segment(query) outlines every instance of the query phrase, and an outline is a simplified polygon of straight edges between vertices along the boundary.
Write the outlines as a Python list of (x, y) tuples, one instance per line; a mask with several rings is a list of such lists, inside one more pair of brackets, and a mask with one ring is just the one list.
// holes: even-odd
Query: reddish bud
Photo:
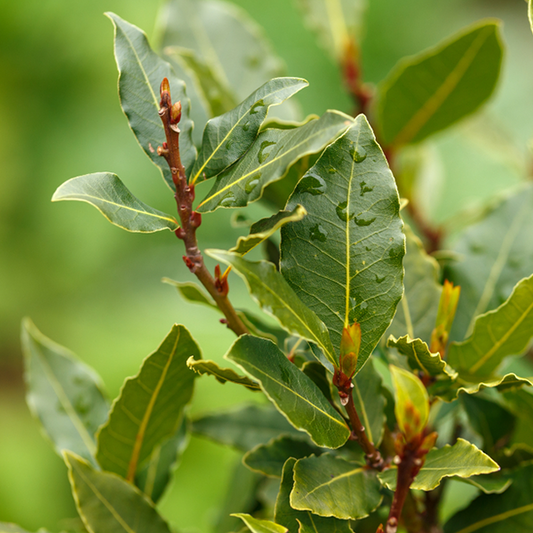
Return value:
[(179, 239), (183, 240), (185, 237), (185, 230), (184, 232), (183, 228), (179, 227), (176, 231), (175, 229), (175, 234)]
[(227, 268), (225, 272), (221, 275), (220, 265), (216, 265), (215, 270), (215, 287), (218, 292), (225, 296), (229, 293), (229, 285), (227, 279), (231, 268)]
[(425, 437), (421, 445), (420, 444), (419, 452), (424, 455), (426, 455), (435, 445), (438, 436), (437, 432), (432, 432)]
[(168, 93), (170, 96), (170, 88), (169, 81), (165, 76), (162, 81), (160, 87), (160, 94), (162, 98), (164, 94), (164, 93)]
[(190, 224), (193, 228), (197, 228), (201, 225), (202, 221), (202, 216), (200, 215), (202, 214), (195, 211), (191, 214), (190, 219)]
[(183, 256), (183, 259), (186, 265), (189, 270), (193, 271), (195, 267), (195, 265), (193, 261), (188, 257), (187, 256)]
[(160, 115), (165, 112), (163, 108), (168, 108), (171, 104), (170, 86), (167, 78), (165, 77), (161, 83), (160, 88), (160, 94), (161, 98), (160, 105), (162, 109), (159, 111)]
[(180, 120), (181, 118), (182, 108), (180, 100), (172, 105), (170, 112), (170, 120), (171, 124), (177, 124)]

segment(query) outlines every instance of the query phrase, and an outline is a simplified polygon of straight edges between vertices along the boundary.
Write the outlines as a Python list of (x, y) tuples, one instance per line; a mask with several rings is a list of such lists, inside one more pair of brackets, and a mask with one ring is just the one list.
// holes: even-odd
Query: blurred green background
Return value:
[[(185, 304), (172, 287), (159, 282), (163, 276), (184, 280), (190, 277), (182, 263), (180, 244), (169, 231), (151, 235), (128, 234), (109, 224), (93, 208), (77, 203), (50, 204), (50, 199), (57, 186), (70, 177), (98, 171), (113, 171), (119, 175), (136, 196), (152, 206), (173, 213), (173, 199), (158, 172), (138, 147), (118, 104), (111, 24), (102, 14), (109, 10), (144, 29), (151, 38), (160, 1), (99, 0), (71, 2), (60, 0), (10, 2), (0, 1), (0, 348), (0, 521), (14, 521), (31, 531), (43, 526), (58, 532), (76, 514), (62, 461), (54, 452), (25, 407), (18, 327), (23, 316), (30, 316), (42, 333), (72, 350), (102, 375), (111, 399), (117, 396), (124, 377), (135, 374), (143, 358), (156, 348), (175, 322), (184, 323), (199, 341), (205, 357), (220, 360), (233, 339), (211, 311)], [(469, 23), (484, 17), (501, 18), (507, 51), (498, 92), (481, 114), (430, 141), (435, 164), (425, 193), (431, 219), (441, 222), (527, 178), (530, 162), (527, 146), (533, 134), (533, 41), (523, 0), (402, 0), (369, 0), (362, 43), (364, 80), (377, 84), (401, 57), (421, 51)], [(293, 0), (236, 0), (263, 28), (278, 55), (286, 62), (286, 74), (307, 78), (311, 85), (298, 96), (305, 115), (335, 108), (350, 112), (351, 104), (344, 92), (338, 70), (305, 26)], [(207, 531), (224, 496), (232, 465), (240, 459), (237, 453), (193, 437), (161, 509), (171, 524), (182, 530)], [(205, 378), (199, 380), (192, 413), (208, 412), (245, 400), (259, 401), (252, 393)], [(204, 247), (230, 247), (239, 232), (229, 227), (229, 212), (219, 212), (205, 217), (199, 236)], [(236, 277), (231, 279), (234, 302), (254, 308)], [(255, 217), (264, 216), (266, 209), (255, 205), (248, 210)]]

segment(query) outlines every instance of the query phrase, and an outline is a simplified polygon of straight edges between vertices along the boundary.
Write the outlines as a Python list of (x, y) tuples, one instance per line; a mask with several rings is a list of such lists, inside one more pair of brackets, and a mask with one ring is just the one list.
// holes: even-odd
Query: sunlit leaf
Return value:
[(327, 325), (334, 348), (339, 350), (342, 329), (356, 321), (361, 325), (362, 340), (356, 371), (361, 369), (390, 323), (403, 291), (403, 275), (402, 260), (405, 250), (402, 222), (399, 215), (399, 198), (392, 173), (365, 117), (361, 115), (344, 135), (328, 147), (315, 165), (299, 182), (287, 205), (288, 210), (300, 203), (308, 213), (302, 221), (285, 225), (281, 232), (281, 272), (299, 297)]
[(229, 381), (230, 382), (243, 385), (250, 390), (260, 390), (260, 386), (256, 383), (248, 378), (248, 377), (237, 374), (234, 370), (226, 368), (221, 368), (215, 361), (201, 359), (197, 361), (192, 355), (187, 361), (187, 366), (195, 372), (201, 375), (206, 374), (214, 376), (219, 382), (223, 384)]
[(95, 207), (113, 224), (130, 232), (151, 233), (167, 229), (173, 231), (179, 228), (177, 220), (173, 217), (150, 207), (139, 200), (130, 192), (116, 175), (111, 173), (95, 173), (70, 179), (61, 185), (54, 193), (52, 201), (74, 200), (87, 202)]
[(196, 157), (196, 150), (192, 141), (192, 122), (189, 118), (190, 103), (185, 91), (185, 84), (177, 77), (169, 64), (158, 56), (151, 48), (144, 32), (112, 13), (105, 13), (113, 22), (115, 30), (115, 57), (119, 73), (119, 95), (122, 108), (137, 139), (142, 148), (155, 165), (159, 167), (167, 184), (174, 190), (170, 169), (165, 159), (157, 155), (157, 147), (162, 145), (166, 140), (162, 122), (158, 113), (160, 106), (159, 90), (162, 80), (166, 77), (170, 83), (171, 94), (173, 102), (182, 101), (182, 116), (179, 124), (180, 132), (180, 154), (182, 163), (186, 169), (193, 163)]
[(449, 126), (479, 108), (492, 94), (499, 76), (502, 57), (502, 47), (498, 21), (490, 20), (474, 24), (440, 44), (415, 56), (403, 59), (382, 83), (379, 94), (378, 113), (381, 133), (385, 145), (401, 145), (413, 142), (418, 142), (430, 135)]
[(345, 422), (324, 396), (318, 387), (281, 352), (275, 344), (265, 339), (247, 335), (243, 335), (236, 340), (225, 357), (235, 363), (254, 379), (260, 383), (264, 392), (284, 416), (297, 428), (308, 433), (316, 445), (332, 448), (337, 448), (343, 445), (349, 437), (350, 431)]
[(341, 458), (337, 458), (329, 454), (298, 460), (294, 468), (294, 486), (290, 495), (290, 502), (292, 507), (299, 510), (308, 510), (315, 514), (326, 517), (332, 516), (342, 519), (359, 519), (367, 516), (378, 507), (381, 502), (380, 484), (375, 471), (366, 468), (360, 464), (349, 462)]
[(529, 0), (528, 12), (528, 16), (530, 24), (532, 30), (533, 32), (533, 0)]
[(64, 458), (69, 470), (69, 479), (78, 511), (89, 531), (101, 533), (170, 533), (170, 529), (166, 523), (160, 516), (149, 499), (134, 486), (115, 474), (95, 470), (86, 462), (75, 454), (68, 452), (64, 452)]
[(250, 515), (241, 513), (236, 513), (231, 516), (235, 516), (241, 518), (248, 528), (253, 533), (286, 533), (289, 531), (284, 527), (271, 521), (259, 519), (255, 518)]
[(152, 454), (154, 447), (175, 433), (182, 421), (184, 407), (192, 397), (195, 374), (187, 368), (186, 361), (192, 354), (200, 360), (201, 355), (197, 345), (184, 326), (175, 325), (156, 351), (146, 358), (137, 376), (126, 380), (118, 398), (114, 403), (108, 421), (99, 431), (97, 457), (99, 463), (103, 469), (116, 473), (129, 480), (133, 481), (140, 465)]
[(26, 400), (31, 411), (40, 421), (44, 430), (59, 454), (64, 450), (71, 450), (96, 465), (94, 457), (96, 452), (95, 434), (99, 426), (104, 423), (108, 415), (109, 405), (102, 391), (101, 381), (94, 371), (78, 360), (70, 351), (56, 344), (40, 333), (29, 319), (24, 319), (22, 326), (22, 345), (25, 358), (25, 378), (27, 386)]
[(197, 208), (199, 212), (209, 212), (221, 207), (237, 207), (244, 206), (260, 198), (264, 187), (268, 184), (281, 178), (295, 162), (306, 155), (318, 152), (335, 139), (352, 121), (351, 117), (337, 111), (327, 111), (321, 118), (311, 121), (300, 127), (286, 130), (274, 129), (269, 129), (260, 133), (247, 152), (237, 163), (218, 175), (211, 190)]

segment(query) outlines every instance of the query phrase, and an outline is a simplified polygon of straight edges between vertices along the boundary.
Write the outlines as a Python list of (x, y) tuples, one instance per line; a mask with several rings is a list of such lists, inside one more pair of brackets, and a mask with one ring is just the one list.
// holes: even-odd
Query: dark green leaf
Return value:
[(137, 376), (126, 379), (119, 397), (114, 403), (108, 421), (99, 431), (97, 458), (103, 469), (116, 473), (129, 480), (133, 481), (140, 465), (151, 455), (155, 447), (176, 432), (181, 422), (185, 405), (190, 401), (193, 390), (195, 374), (187, 368), (186, 361), (192, 354), (199, 359), (201, 355), (198, 347), (184, 326), (175, 325), (156, 351), (146, 358)]
[(282, 274), (305, 304), (327, 325), (335, 349), (339, 350), (342, 328), (356, 321), (361, 325), (362, 339), (356, 371), (361, 369), (390, 323), (403, 291), (402, 281), (403, 275), (402, 260), (405, 250), (402, 222), (399, 215), (399, 199), (395, 183), (384, 156), (364, 116), (360, 115), (343, 136), (327, 148), (313, 168), (301, 179), (289, 201), (287, 210), (300, 203), (309, 213), (302, 221), (285, 225), (281, 232)]
[(507, 356), (520, 354), (524, 351), (533, 335), (533, 275), (518, 283), (508, 300), (497, 309), (486, 313), (477, 317), (472, 336), (462, 343), (451, 343), (449, 350), (449, 362), (458, 371), (461, 376), (469, 381), (478, 381), (484, 378), (490, 377), (497, 368)]
[(111, 173), (95, 173), (70, 179), (61, 185), (54, 193), (52, 201), (74, 200), (87, 202), (95, 207), (113, 224), (130, 232), (151, 233), (167, 229), (173, 231), (179, 228), (177, 220), (173, 217), (150, 207), (139, 200), (130, 192), (116, 175)]
[(255, 382), (244, 376), (237, 374), (234, 370), (226, 368), (221, 368), (216, 362), (209, 360), (203, 360), (203, 359), (196, 361), (192, 355), (187, 361), (187, 366), (195, 372), (201, 375), (206, 374), (214, 376), (219, 382), (223, 384), (229, 381), (230, 382), (243, 385), (250, 390), (256, 391), (260, 390), (260, 386)]
[(255, 518), (250, 515), (241, 513), (236, 513), (231, 516), (240, 517), (252, 533), (287, 533), (288, 530), (284, 527), (277, 524), (271, 521), (258, 519)]
[(81, 458), (69, 452), (64, 452), (64, 458), (69, 470), (69, 479), (78, 511), (89, 531), (101, 533), (170, 533), (169, 527), (157, 512), (150, 500), (135, 487), (123, 479), (114, 474), (95, 470)]
[(290, 503), (293, 508), (300, 510), (308, 510), (315, 514), (326, 517), (333, 516), (342, 519), (359, 519), (367, 516), (378, 507), (381, 502), (380, 484), (375, 471), (370, 470), (359, 464), (349, 462), (341, 458), (337, 458), (329, 454), (298, 460), (294, 468), (294, 486), (290, 495)]
[(108, 415), (109, 405), (102, 391), (101, 381), (94, 371), (78, 360), (71, 352), (42, 335), (28, 318), (22, 323), (22, 345), (25, 358), (25, 378), (27, 386), (27, 402), (31, 411), (40, 421), (44, 430), (52, 442), (58, 454), (65, 450), (71, 450), (96, 465), (94, 457), (96, 452), (95, 434), (99, 426), (104, 423)]
[(309, 361), (304, 363), (301, 369), (318, 387), (330, 403), (333, 403), (333, 398), (331, 388), (331, 381), (325, 367), (317, 361)]
[(119, 73), (119, 95), (123, 111), (127, 117), (131, 128), (143, 150), (160, 169), (167, 184), (174, 190), (170, 169), (165, 159), (157, 155), (157, 147), (163, 144), (166, 140), (162, 123), (158, 113), (160, 106), (159, 90), (162, 80), (166, 77), (169, 81), (173, 102), (182, 101), (182, 116), (179, 124), (180, 132), (180, 153), (182, 163), (186, 169), (193, 163), (196, 157), (196, 150), (192, 141), (192, 122), (189, 118), (190, 102), (186, 95), (184, 82), (177, 78), (170, 65), (153, 52), (144, 33), (138, 28), (112, 13), (105, 13), (113, 22), (115, 30), (115, 56)]
[(197, 160), (191, 172), (191, 179), (193, 183), (215, 176), (237, 161), (250, 147), (257, 136), (259, 129), (265, 118), (270, 106), (279, 104), (309, 84), (305, 80), (298, 78), (276, 78), (264, 84), (235, 108), (220, 116), (209, 120), (204, 131), (200, 152)]
[(318, 345), (332, 364), (336, 364), (336, 360), (329, 336), (325, 326), (315, 314), (303, 304), (282, 276), (271, 263), (265, 261), (251, 262), (244, 259), (238, 254), (226, 252), (219, 250), (206, 250), (206, 254), (221, 262), (232, 266), (239, 275), (245, 280), (250, 292), (264, 310), (278, 319), (282, 327), (291, 333), (298, 335)]
[(300, 370), (270, 341), (247, 335), (238, 338), (224, 357), (234, 362), (253, 378), (260, 382), (262, 388), (269, 398), (296, 428), (306, 432), (317, 445), (332, 448), (337, 448), (343, 445), (349, 437), (350, 431), (345, 422), (327, 400), (315, 384)]
[(245, 454), (243, 458), (243, 463), (251, 469), (271, 477), (281, 477), (283, 466), (289, 458), (299, 459), (314, 454), (320, 455), (321, 450), (303, 439), (285, 435), (283, 435), (266, 444), (262, 444), (256, 447)]
[(264, 187), (268, 184), (283, 177), (290, 167), (303, 156), (318, 152), (337, 137), (352, 121), (351, 117), (336, 111), (328, 111), (319, 120), (313, 120), (298, 128), (285, 130), (269, 129), (259, 135), (246, 153), (237, 163), (218, 175), (211, 190), (198, 207), (198, 212), (209, 212), (221, 207), (241, 207), (260, 198)]
[(433, 133), (443, 129), (478, 109), (492, 94), (499, 76), (502, 57), (502, 47), (498, 21), (488, 20), (471, 26), (435, 47), (425, 51), (418, 55), (402, 60), (381, 85), (379, 96), (378, 113), (382, 136), (385, 144), (397, 146), (422, 140)]

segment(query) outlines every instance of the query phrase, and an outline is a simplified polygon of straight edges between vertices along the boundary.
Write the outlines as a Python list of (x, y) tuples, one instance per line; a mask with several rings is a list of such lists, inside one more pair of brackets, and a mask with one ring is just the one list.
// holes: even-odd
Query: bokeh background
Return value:
[[(173, 199), (156, 169), (138, 147), (118, 103), (112, 25), (102, 14), (110, 10), (145, 30), (152, 37), (157, 11), (163, 2), (115, 0), (68, 1), (64, 0), (0, 0), (0, 521), (14, 521), (32, 532), (42, 526), (57, 533), (76, 515), (62, 460), (56, 455), (25, 406), (19, 333), (21, 317), (29, 315), (43, 333), (70, 349), (101, 374), (111, 399), (117, 396), (124, 377), (136, 374), (142, 359), (156, 348), (175, 322), (185, 323), (200, 343), (205, 357), (219, 361), (234, 338), (219, 324), (216, 313), (184, 303), (173, 288), (160, 282), (163, 276), (184, 280), (190, 276), (182, 264), (180, 244), (170, 232), (147, 235), (128, 234), (109, 224), (93, 208), (77, 203), (50, 204), (50, 199), (57, 186), (70, 177), (98, 171), (112, 171), (118, 174), (138, 198), (155, 207), (173, 213)], [(378, 84), (401, 57), (420, 51), (483, 16), (502, 19), (506, 48), (502, 77), (495, 96), (479, 115), (432, 139), (433, 166), (425, 190), (429, 216), (436, 222), (462, 220), (461, 209), (481, 204), (531, 175), (530, 140), (533, 136), (533, 37), (527, 20), (525, 0), (402, 0), (368, 0), (362, 48), (365, 81)], [(315, 36), (305, 27), (295, 0), (234, 0), (262, 26), (276, 53), (285, 61), (287, 74), (308, 79), (311, 85), (297, 96), (305, 115), (336, 108), (349, 113), (352, 105), (343, 91), (338, 69), (316, 42)], [(223, 500), (232, 465), (240, 459), (238, 453), (194, 437), (160, 508), (172, 525), (181, 530), (206, 532)], [(243, 400), (258, 401), (255, 395), (232, 385), (221, 386), (211, 378), (200, 378), (191, 414), (216, 410)], [(205, 217), (200, 236), (204, 247), (231, 247), (240, 231), (229, 227), (229, 213), (221, 211)], [(237, 278), (230, 280), (235, 303), (254, 307)], [(266, 209), (255, 204), (249, 210), (253, 217), (265, 216)]]

